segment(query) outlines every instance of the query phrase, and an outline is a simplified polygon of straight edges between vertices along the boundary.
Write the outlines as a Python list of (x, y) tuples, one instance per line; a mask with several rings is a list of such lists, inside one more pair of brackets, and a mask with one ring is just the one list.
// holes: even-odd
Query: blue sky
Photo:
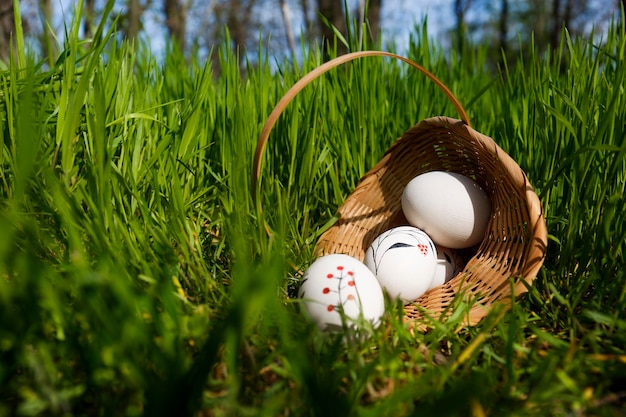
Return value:
[(383, 40), (392, 38), (396, 40), (397, 46), (401, 49), (408, 46), (409, 35), (414, 25), (420, 23), (424, 17), (428, 16), (428, 27), (430, 36), (443, 42), (444, 41), (445, 33), (454, 23), (452, 16), (454, 0), (411, 0), (407, 1), (399, 0), (383, 0), (384, 4), (381, 19), (381, 25), (383, 29)]

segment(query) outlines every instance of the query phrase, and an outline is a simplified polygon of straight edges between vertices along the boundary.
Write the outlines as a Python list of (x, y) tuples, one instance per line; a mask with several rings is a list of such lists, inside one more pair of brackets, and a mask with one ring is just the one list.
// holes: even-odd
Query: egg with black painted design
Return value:
[(434, 277), (429, 288), (431, 289), (446, 283), (463, 269), (465, 263), (463, 259), (455, 249), (445, 247), (435, 244), (437, 251), (437, 264)]
[(434, 277), (437, 264), (437, 253), (435, 245), (429, 236), (423, 230), (410, 226), (399, 226), (384, 232), (373, 240), (366, 252), (364, 262), (373, 273), (384, 290), (388, 293), (391, 298), (400, 298), (405, 304), (414, 301), (428, 290)]

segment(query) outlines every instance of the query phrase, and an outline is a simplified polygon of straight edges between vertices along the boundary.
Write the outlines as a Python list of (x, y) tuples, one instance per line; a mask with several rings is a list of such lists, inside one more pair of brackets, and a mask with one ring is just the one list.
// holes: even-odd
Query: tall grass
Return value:
[(623, 32), (613, 27), (601, 44), (566, 37), (549, 55), (529, 57), (494, 74), (486, 64), (485, 47), (465, 47), (463, 56), (448, 54), (426, 38), (424, 26), (416, 29), (407, 55), (439, 76), (466, 106), (475, 128), (495, 139), (525, 170), (545, 206), (550, 238), (548, 257), (535, 286), (507, 312), (496, 309), (478, 326), (457, 331), (465, 307), (426, 334), (411, 334), (402, 323), (402, 307), (389, 302), (384, 325), (362, 341), (347, 346), (340, 336), (323, 335), (303, 319), (293, 295), (301, 271), (311, 262), (314, 242), (359, 179), (404, 131), (425, 117), (456, 114), (443, 95), (422, 76), (388, 59), (368, 58), (331, 71), (303, 90), (287, 108), (271, 134), (261, 173), (261, 213), (252, 203), (250, 180), (256, 138), (271, 109), (289, 87), (323, 60), (318, 50), (306, 53), (301, 69), (285, 63), (274, 73), (263, 55), (242, 74), (240, 60), (225, 47), (217, 49), (222, 74), (215, 78), (210, 64), (186, 59), (173, 48), (158, 62), (144, 45), (116, 42), (114, 29), (102, 23), (89, 43), (78, 40), (78, 17), (69, 28), (64, 50), (49, 68), (21, 52), (0, 77), (0, 415), (349, 415), (508, 415), (617, 414), (624, 404), (626, 306), (623, 252), (624, 232), (623, 200), (626, 104)]

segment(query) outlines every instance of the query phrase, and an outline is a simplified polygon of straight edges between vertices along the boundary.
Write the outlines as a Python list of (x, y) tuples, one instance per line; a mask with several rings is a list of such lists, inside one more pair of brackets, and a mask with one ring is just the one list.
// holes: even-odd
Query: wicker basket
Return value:
[(495, 303), (510, 304), (512, 290), (516, 296), (524, 293), (535, 278), (545, 258), (547, 243), (547, 232), (541, 204), (522, 169), (490, 138), (472, 129), (463, 107), (445, 85), (424, 68), (402, 56), (380, 51), (364, 51), (341, 56), (324, 64), (307, 74), (287, 92), (269, 116), (258, 141), (252, 177), (253, 193), (259, 209), (259, 181), (262, 156), (271, 130), (279, 115), (295, 95), (315, 78), (334, 67), (350, 60), (367, 56), (387, 56), (402, 60), (423, 73), (439, 86), (456, 108), (462, 120), (445, 117), (435, 117), (421, 121), (402, 135), (387, 151), (381, 160), (366, 174), (338, 210), (340, 219), (321, 236), (316, 245), (316, 254), (346, 253), (363, 261), (366, 249), (379, 234), (395, 226), (408, 224), (402, 212), (401, 195), (406, 184), (417, 175), (434, 170), (457, 172), (473, 179), (480, 184), (490, 197), (492, 212), (483, 241), (472, 249), (464, 269), (448, 282), (431, 290), (404, 308), (406, 321), (419, 327), (428, 327), (428, 323), (422, 320), (425, 313), (437, 319), (444, 312), (449, 315), (453, 299), (460, 294), (472, 305), (464, 323), (470, 325), (478, 323)]

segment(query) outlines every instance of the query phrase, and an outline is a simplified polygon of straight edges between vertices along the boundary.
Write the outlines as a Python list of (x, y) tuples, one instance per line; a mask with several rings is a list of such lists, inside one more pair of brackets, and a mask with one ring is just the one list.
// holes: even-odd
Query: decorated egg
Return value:
[(435, 243), (442, 246), (456, 249), (470, 247), (482, 241), (487, 227), (491, 212), (491, 204), (489, 198), (483, 189), (474, 181), (468, 177), (457, 173), (440, 171), (432, 171), (417, 176), (410, 181), (403, 191), (401, 203), (404, 214), (410, 224), (425, 231)]
[(455, 249), (445, 247), (435, 244), (437, 252), (437, 263), (434, 276), (429, 289), (442, 285), (453, 277), (462, 270), (464, 263), (462, 258)]
[(366, 251), (364, 263), (372, 270), (381, 286), (385, 289), (392, 298), (398, 297), (406, 303), (414, 301), (428, 289), (433, 279), (437, 262), (437, 255), (434, 243), (424, 231), (411, 226), (400, 226), (389, 230), (376, 237)]
[(384, 297), (383, 292), (375, 276), (362, 262), (355, 258), (344, 254), (329, 254), (316, 259), (305, 271), (299, 291), (299, 297), (303, 299), (305, 309), (321, 330), (339, 330), (344, 327), (344, 323), (351, 327), (358, 327), (359, 320), (365, 319), (377, 327), (384, 312)]

